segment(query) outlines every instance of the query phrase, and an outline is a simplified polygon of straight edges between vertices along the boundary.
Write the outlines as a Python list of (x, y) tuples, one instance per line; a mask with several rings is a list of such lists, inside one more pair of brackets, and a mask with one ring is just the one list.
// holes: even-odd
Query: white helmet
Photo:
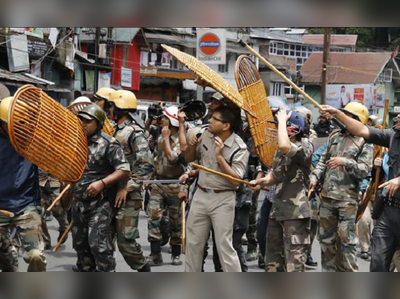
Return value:
[(170, 121), (171, 125), (174, 127), (179, 127), (178, 111), (178, 107), (173, 106), (168, 108), (167, 108), (163, 110), (163, 115), (167, 117)]
[(85, 96), (81, 96), (79, 97), (72, 102), (71, 105), (85, 103), (92, 104), (91, 100), (87, 97)]

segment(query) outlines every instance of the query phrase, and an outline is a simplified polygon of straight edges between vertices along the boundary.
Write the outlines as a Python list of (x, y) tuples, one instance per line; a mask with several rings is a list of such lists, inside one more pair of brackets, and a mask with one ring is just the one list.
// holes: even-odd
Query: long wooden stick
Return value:
[(73, 223), (72, 221), (64, 232), (59, 241), (53, 249), (53, 252), (56, 252), (63, 243), (65, 239), (68, 235), (68, 234), (72, 228)]
[(64, 196), (71, 188), (71, 184), (69, 184), (53, 202), (49, 208), (48, 207), (47, 212), (50, 212), (54, 207)]
[(185, 254), (186, 252), (186, 203), (185, 201), (181, 201), (181, 212), (182, 216), (181, 223), (181, 235), (182, 249), (182, 253)]
[(14, 213), (4, 210), (0, 210), (0, 214), (10, 218), (13, 218), (15, 216)]
[[(358, 210), (357, 214), (356, 223), (361, 219), (367, 208), (370, 201), (375, 197), (378, 190), (379, 182), (380, 177), (381, 167), (377, 166), (376, 169), (376, 173), (374, 181), (371, 181), (369, 188), (373, 189), (373, 191), (369, 193), (367, 192), (365, 197)], [(389, 101), (387, 98), (385, 101), (385, 106), (382, 129), (386, 129), (386, 122), (388, 114), (389, 105)], [(383, 151), (382, 147), (377, 157), (378, 159), (378, 156), (381, 160), (383, 156)]]
[(255, 187), (255, 185), (253, 185), (249, 182), (239, 179), (238, 179), (226, 174), (213, 170), (201, 165), (195, 163), (191, 163), (192, 166), (198, 169), (203, 170), (216, 175), (220, 176), (224, 178), (235, 182), (244, 184), (250, 187)]
[(288, 78), (273, 65), (262, 56), (246, 43), (244, 41), (240, 41), (240, 42), (247, 50), (260, 59), (264, 64), (280, 77), (288, 84), (294, 88), (299, 94), (304, 95), (302, 96), (314, 105), (314, 106), (320, 110), (323, 110), (322, 106), (312, 98), (304, 91), (296, 85), (293, 81)]

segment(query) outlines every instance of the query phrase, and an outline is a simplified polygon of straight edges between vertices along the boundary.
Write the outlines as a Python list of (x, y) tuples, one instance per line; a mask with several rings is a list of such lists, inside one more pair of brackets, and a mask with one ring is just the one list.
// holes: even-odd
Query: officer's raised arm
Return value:
[[(323, 110), (321, 111), (321, 115), (327, 117), (327, 116), (331, 116), (335, 117), (340, 121), (346, 126), (347, 131), (355, 136), (361, 137), (367, 139), (369, 139), (370, 135), (370, 132), (366, 126), (361, 122), (356, 120), (342, 111), (333, 107), (326, 105), (322, 106)], [(358, 103), (351, 103), (348, 105), (356, 104)], [(361, 115), (364, 111), (360, 111)], [(368, 113), (368, 111), (365, 112)]]

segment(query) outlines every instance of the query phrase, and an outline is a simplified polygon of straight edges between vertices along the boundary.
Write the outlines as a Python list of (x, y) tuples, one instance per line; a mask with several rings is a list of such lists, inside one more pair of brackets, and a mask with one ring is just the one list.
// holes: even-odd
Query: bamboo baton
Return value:
[(192, 166), (198, 169), (203, 170), (216, 175), (220, 176), (224, 178), (235, 182), (244, 184), (250, 187), (255, 187), (255, 185), (254, 185), (249, 182), (239, 179), (238, 179), (226, 174), (213, 170), (201, 165), (195, 163), (191, 163)]
[[(288, 84), (306, 99), (310, 102), (317, 108), (321, 111), (323, 110), (322, 106), (310, 96), (303, 90), (296, 85), (293, 81), (288, 78), (273, 65), (257, 52), (246, 43), (240, 39), (239, 43), (247, 49), (247, 50), (258, 58), (269, 68), (280, 77)], [(341, 129), (345, 129), (345, 125), (335, 118), (331, 118)]]
[(65, 231), (56, 245), (53, 249), (53, 252), (56, 252), (63, 243), (68, 234), (72, 228), (73, 222), (71, 222)]
[(53, 202), (49, 208), (48, 207), (47, 212), (50, 212), (54, 207), (64, 196), (71, 188), (71, 184), (69, 184)]
[(14, 213), (7, 211), (4, 210), (0, 210), (0, 214), (7, 217), (12, 218), (15, 216)]
[(185, 254), (186, 252), (186, 203), (185, 201), (181, 201), (181, 212), (182, 216), (181, 225), (181, 235), (182, 249), (182, 253)]
[[(375, 180), (371, 182), (369, 188), (373, 189), (372, 193), (368, 194), (368, 191), (365, 197), (363, 202), (361, 204), (357, 213), (356, 223), (361, 219), (366, 210), (371, 199), (376, 196), (378, 190), (380, 175), (381, 169), (382, 168), (377, 166), (376, 169), (376, 173)], [(386, 122), (388, 114), (389, 102), (388, 98), (385, 101), (384, 115), (383, 120), (382, 129), (386, 129)], [(378, 156), (378, 157), (382, 159), (383, 153), (383, 152), (382, 148)]]

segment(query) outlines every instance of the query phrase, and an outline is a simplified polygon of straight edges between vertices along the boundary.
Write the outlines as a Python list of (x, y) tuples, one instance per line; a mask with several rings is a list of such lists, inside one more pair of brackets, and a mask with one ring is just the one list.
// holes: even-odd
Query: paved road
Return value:
[[(61, 246), (57, 253), (53, 253), (49, 251), (46, 252), (48, 267), (48, 271), (71, 271), (72, 267), (76, 261), (76, 254), (72, 247), (71, 236), (67, 241), (65, 245)], [(163, 250), (164, 266), (152, 268), (152, 272), (184, 272), (184, 266), (175, 267), (171, 265), (171, 261), (170, 254), (168, 254), (168, 245)], [(141, 237), (139, 241), (146, 255), (150, 254), (150, 246), (147, 240), (147, 216), (143, 213), (140, 217), (140, 227)], [(130, 267), (125, 262), (119, 252), (117, 252), (117, 272), (131, 272)], [(48, 222), (49, 230), (53, 240), (53, 244), (54, 246), (58, 235), (57, 228), (57, 222), (54, 220)], [(207, 258), (205, 268), (206, 272), (213, 272), (214, 270), (212, 259), (212, 251)], [(315, 242), (313, 248), (313, 256), (316, 261), (320, 262), (320, 250), (318, 242)], [(363, 260), (359, 259), (360, 272), (369, 272), (369, 263)], [(257, 262), (251, 262), (249, 265), (249, 272), (264, 272), (257, 267)], [(20, 258), (20, 271), (26, 271), (26, 265), (22, 258)], [(320, 267), (316, 271), (321, 271)]]

